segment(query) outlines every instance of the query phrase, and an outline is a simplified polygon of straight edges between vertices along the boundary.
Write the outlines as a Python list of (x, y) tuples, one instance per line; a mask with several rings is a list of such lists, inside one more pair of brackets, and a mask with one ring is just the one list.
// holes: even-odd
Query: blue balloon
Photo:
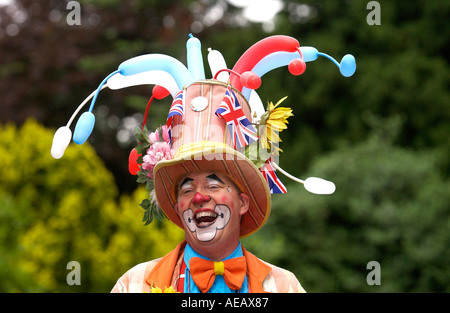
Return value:
[(346, 54), (342, 59), (340, 63), (340, 70), (341, 74), (345, 77), (349, 77), (353, 75), (355, 73), (356, 69), (356, 62), (354, 56), (350, 54)]
[(304, 47), (300, 47), (301, 53), (302, 51), (304, 61), (307, 62), (315, 61), (318, 57), (318, 53), (319, 53), (317, 49), (313, 47), (306, 46)]
[(95, 122), (95, 117), (93, 113), (89, 112), (84, 112), (80, 117), (75, 127), (73, 138), (73, 140), (75, 143), (80, 145), (84, 143), (88, 138), (92, 132)]
[(121, 63), (118, 68), (122, 75), (127, 76), (154, 70), (159, 70), (168, 72), (175, 80), (180, 90), (194, 82), (193, 76), (192, 75), (185, 65), (175, 58), (161, 54), (146, 54), (129, 59)]
[(186, 44), (187, 52), (187, 66), (192, 75), (195, 80), (205, 79), (205, 74), (201, 49), (201, 43), (198, 38), (194, 37), (190, 34), (188, 40)]

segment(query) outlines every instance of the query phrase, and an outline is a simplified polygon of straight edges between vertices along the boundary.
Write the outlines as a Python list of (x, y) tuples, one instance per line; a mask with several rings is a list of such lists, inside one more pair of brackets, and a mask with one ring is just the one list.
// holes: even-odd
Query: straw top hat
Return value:
[[(280, 168), (277, 163), (280, 150), (278, 146), (279, 132), (286, 128), (287, 120), (292, 115), (292, 109), (279, 106), (283, 99), (276, 104), (270, 103), (265, 109), (255, 91), (261, 84), (261, 76), (275, 68), (287, 66), (291, 74), (300, 75), (306, 70), (305, 62), (311, 62), (322, 56), (331, 59), (339, 68), (342, 75), (347, 77), (354, 74), (356, 67), (353, 55), (346, 55), (340, 62), (312, 47), (301, 47), (296, 39), (286, 36), (272, 36), (257, 42), (244, 53), (232, 69), (228, 69), (220, 52), (209, 49), (208, 60), (212, 75), (212, 79), (205, 79), (200, 41), (191, 35), (187, 42), (187, 66), (172, 57), (160, 54), (148, 54), (132, 58), (122, 63), (117, 70), (106, 77), (99, 86), (76, 110), (66, 126), (60, 127), (55, 134), (51, 151), (53, 158), (61, 158), (72, 137), (70, 125), (83, 106), (92, 98), (89, 110), (81, 115), (76, 125), (73, 137), (74, 143), (81, 144), (87, 140), (94, 127), (95, 117), (92, 111), (99, 92), (107, 87), (113, 90), (143, 84), (154, 84), (153, 94), (147, 106), (142, 128), (137, 133), (139, 144), (130, 154), (129, 163), (130, 172), (138, 176), (137, 182), (145, 183), (150, 193), (150, 199), (145, 199), (140, 205), (145, 209), (144, 220), (148, 225), (155, 216), (166, 216), (179, 227), (184, 227), (174, 208), (176, 201), (176, 185), (180, 177), (194, 171), (213, 171), (226, 175), (240, 191), (248, 195), (250, 199), (249, 211), (241, 219), (241, 237), (254, 233), (264, 225), (270, 214), (270, 193), (286, 193), (286, 188), (276, 174), (277, 170), (294, 180), (303, 184), (308, 191), (321, 194), (333, 193), (335, 188), (333, 183), (314, 177), (303, 180), (294, 177)], [(146, 127), (146, 117), (152, 99), (161, 99), (169, 95), (173, 96), (173, 101), (168, 111), (167, 124), (150, 133)]]

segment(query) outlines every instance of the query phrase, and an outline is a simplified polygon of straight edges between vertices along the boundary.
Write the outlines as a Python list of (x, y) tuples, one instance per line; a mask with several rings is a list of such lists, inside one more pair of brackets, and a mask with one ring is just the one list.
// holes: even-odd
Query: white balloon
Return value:
[(304, 182), (304, 186), (306, 190), (312, 193), (317, 194), (332, 194), (335, 192), (336, 188), (335, 184), (333, 182), (327, 181), (323, 179), (315, 177), (309, 177), (311, 178), (307, 178)]
[[(208, 62), (211, 70), (212, 76), (213, 77), (215, 76), (217, 72), (223, 69), (227, 69), (227, 66), (224, 58), (222, 54), (217, 50), (213, 50), (210, 48), (207, 50), (209, 51), (208, 56)], [(229, 78), (229, 73), (224, 71), (218, 75), (217, 80), (227, 83), (227, 82)]]
[(264, 106), (259, 96), (255, 90), (251, 90), (249, 100), (249, 106), (250, 104), (252, 118), (254, 123), (258, 122), (260, 119), (262, 114), (264, 114), (265, 110)]
[(173, 98), (179, 90), (178, 86), (175, 80), (168, 72), (164, 71), (157, 70), (153, 70), (131, 75), (122, 75), (119, 73), (115, 75), (108, 79), (107, 85), (110, 89), (115, 90), (138, 85), (145, 85), (150, 84), (159, 85), (167, 89)]
[(70, 143), (72, 137), (72, 133), (69, 127), (65, 126), (59, 128), (56, 132), (54, 136), (52, 145), (51, 149), (51, 153), (52, 157), (56, 159), (60, 159), (63, 156), (66, 149)]

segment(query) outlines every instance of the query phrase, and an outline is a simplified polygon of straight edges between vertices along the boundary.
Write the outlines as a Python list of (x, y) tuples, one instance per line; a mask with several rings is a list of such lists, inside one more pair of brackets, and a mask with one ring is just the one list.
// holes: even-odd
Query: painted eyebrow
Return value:
[(217, 175), (213, 174), (210, 175), (206, 177), (206, 178), (210, 180), (214, 180), (219, 182), (220, 183), (225, 184)]
[(181, 184), (180, 184), (178, 188), (180, 188), (184, 185), (188, 184), (193, 181), (193, 179), (188, 177), (186, 178), (185, 178)]

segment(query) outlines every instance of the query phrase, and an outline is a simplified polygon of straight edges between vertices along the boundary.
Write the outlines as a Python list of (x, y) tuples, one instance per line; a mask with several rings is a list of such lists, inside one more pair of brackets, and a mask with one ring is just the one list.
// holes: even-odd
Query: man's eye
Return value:
[(185, 195), (188, 194), (194, 190), (189, 188), (183, 188), (185, 189), (181, 189), (180, 192), (181, 195)]

